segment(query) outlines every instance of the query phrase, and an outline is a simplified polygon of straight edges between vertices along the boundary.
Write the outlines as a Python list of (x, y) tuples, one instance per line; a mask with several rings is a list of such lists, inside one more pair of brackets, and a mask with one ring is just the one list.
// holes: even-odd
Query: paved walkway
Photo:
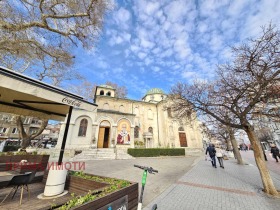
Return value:
[[(232, 158), (229, 160), (224, 161), (225, 169), (219, 167), (216, 169), (211, 166), (211, 162), (202, 159), (189, 171), (179, 179), (176, 183), (172, 185), (146, 207), (145, 210), (151, 209), (153, 204), (157, 203), (159, 210), (172, 210), (203, 209), (212, 210), (222, 209), (233, 210), (246, 209), (251, 210), (276, 209), (280, 209), (280, 198), (273, 198), (266, 195), (261, 191), (262, 187), (262, 183), (260, 177), (257, 167), (252, 164), (244, 165), (237, 165), (235, 160)], [(280, 188), (280, 178), (278, 174), (271, 172), (274, 183), (278, 190)]]
[[(277, 163), (275, 159), (272, 156), (270, 152), (271, 151), (266, 151), (266, 153), (267, 159), (266, 164), (269, 170), (274, 172), (278, 174), (280, 178), (280, 161)], [(251, 164), (256, 165), (253, 153), (253, 151), (241, 151), (241, 154), (244, 159), (245, 160), (246, 160)]]
[(144, 206), (148, 205), (153, 200), (167, 189), (191, 169), (193, 165), (195, 165), (199, 157), (158, 157), (156, 158), (140, 158), (125, 160), (94, 160), (86, 161), (86, 168), (85, 172), (97, 175), (112, 177), (123, 179), (139, 183), (139, 191), (141, 188), (141, 183), (143, 171), (137, 168), (133, 167), (134, 164), (139, 165), (152, 167), (160, 172), (154, 175), (148, 173), (147, 181), (144, 194), (143, 205)]

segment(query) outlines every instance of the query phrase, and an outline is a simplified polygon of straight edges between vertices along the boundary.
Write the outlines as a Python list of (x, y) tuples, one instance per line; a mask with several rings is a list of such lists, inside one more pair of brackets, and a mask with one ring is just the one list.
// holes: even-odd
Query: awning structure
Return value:
[(85, 101), (82, 97), (34, 79), (15, 72), (9, 69), (0, 66), (0, 112), (4, 112), (28, 116), (32, 116), (47, 119), (60, 120), (64, 120), (67, 115), (67, 120), (64, 132), (58, 164), (60, 165), (62, 162), (66, 140), (70, 122), (73, 107), (74, 107), (91, 111), (95, 110), (97, 106), (96, 104)]
[(0, 112), (4, 112), (28, 116), (40, 117), (41, 118), (57, 120), (64, 120), (69, 111), (69, 107), (74, 107), (84, 109), (90, 111), (96, 110), (96, 104), (85, 101), (82, 97), (55, 87), (34, 79), (15, 72), (6, 68), (0, 66)]

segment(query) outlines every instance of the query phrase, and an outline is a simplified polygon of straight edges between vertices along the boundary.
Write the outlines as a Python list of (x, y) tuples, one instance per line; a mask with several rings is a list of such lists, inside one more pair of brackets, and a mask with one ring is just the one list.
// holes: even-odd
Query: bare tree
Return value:
[(84, 78), (80, 84), (73, 84), (68, 86), (68, 90), (83, 97), (86, 100), (92, 102), (94, 101), (95, 93), (95, 91), (97, 84), (91, 82), (85, 79)]
[[(46, 81), (56, 86), (60, 85), (62, 81), (74, 79), (82, 80), (82, 75), (72, 68), (75, 56), (71, 53), (74, 47), (81, 47), (87, 49), (91, 49), (96, 42), (102, 29), (104, 13), (111, 7), (109, 0), (85, 0), (81, 1), (77, 0), (64, 1), (60, 0), (42, 0), (38, 1), (20, 0), (18, 1), (0, 1), (0, 64), (19, 72), (24, 73), (36, 78), (41, 81)], [(30, 136), (26, 134), (22, 128), (22, 123), (19, 116), (17, 122), (23, 142), (22, 146), (24, 149), (33, 137), (39, 135), (43, 127), (39, 129), (38, 133)], [(43, 120), (43, 125), (45, 125), (46, 120)]]
[(43, 0), (37, 1), (21, 0), (19, 1), (0, 1), (0, 62), (7, 67), (18, 71), (22, 73), (25, 72), (42, 80), (50, 80), (54, 84), (58, 85), (62, 80), (78, 77), (77, 73), (70, 68), (72, 66), (74, 57), (71, 52), (73, 46), (80, 46), (89, 50), (94, 45), (101, 31), (102, 27), (104, 14), (110, 5), (108, 0), (85, 0), (81, 1), (75, 0), (68, 1), (56, 0)]
[(16, 120), (17, 126), (19, 130), (19, 136), (22, 141), (21, 144), (21, 149), (24, 150), (30, 145), (32, 139), (34, 139), (42, 133), (47, 125), (48, 125), (48, 120), (43, 119), (39, 129), (34, 133), (30, 134), (28, 134), (25, 132), (21, 116), (16, 116)]
[[(68, 88), (68, 90), (81, 96), (86, 100), (91, 101), (91, 102), (94, 101), (96, 88), (98, 85), (95, 83), (93, 83), (83, 78), (82, 83), (75, 85), (70, 85)], [(119, 86), (118, 84), (108, 81), (104, 84), (111, 86), (115, 89), (115, 97), (121, 98), (125, 98), (127, 94), (127, 88), (124, 86)]]
[(270, 130), (264, 128), (262, 129), (257, 131), (257, 136), (260, 141), (261, 142), (265, 142), (269, 144), (270, 144), (273, 139), (273, 136)]
[(108, 81), (107, 80), (106, 85), (109, 85), (116, 89), (115, 92), (115, 97), (120, 98), (126, 98), (127, 94), (127, 88), (124, 86), (119, 86), (118, 84)]
[(263, 33), (257, 40), (250, 39), (249, 42), (238, 47), (233, 48), (234, 60), (231, 64), (220, 65), (217, 72), (217, 77), (216, 81), (207, 83), (198, 80), (191, 85), (179, 83), (171, 91), (175, 107), (182, 116), (189, 112), (189, 110), (194, 109), (200, 114), (205, 114), (209, 115), (223, 124), (232, 128), (243, 129), (246, 133), (254, 150), (255, 160), (260, 173), (265, 192), (272, 195), (279, 195), (274, 185), (264, 160), (262, 149), (250, 120), (251, 120), (253, 108), (260, 102), (262, 96), (267, 93), (267, 89), (278, 82), (280, 78), (280, 35), (278, 30), (270, 25), (267, 27), (263, 27)]

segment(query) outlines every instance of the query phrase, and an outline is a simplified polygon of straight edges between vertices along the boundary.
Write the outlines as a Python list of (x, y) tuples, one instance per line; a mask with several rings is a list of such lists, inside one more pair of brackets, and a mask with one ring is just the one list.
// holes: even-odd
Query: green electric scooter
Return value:
[[(158, 173), (158, 170), (153, 169), (152, 167), (148, 167), (136, 165), (133, 166), (136, 167), (137, 167), (143, 170), (144, 170), (142, 178), (142, 184), (141, 193), (138, 205), (137, 210), (142, 210), (142, 205), (144, 190), (146, 182), (147, 177), (147, 173), (153, 174)], [(157, 208), (157, 204), (154, 204), (152, 208), (152, 210), (156, 210)]]

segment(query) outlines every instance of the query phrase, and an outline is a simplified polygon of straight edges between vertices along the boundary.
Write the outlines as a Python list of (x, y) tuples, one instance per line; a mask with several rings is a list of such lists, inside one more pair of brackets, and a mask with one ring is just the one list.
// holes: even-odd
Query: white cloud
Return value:
[[(167, 5), (164, 8), (164, 12), (167, 17), (167, 20), (173, 23), (181, 23), (186, 18), (190, 8), (190, 4), (187, 3), (187, 1), (180, 0), (178, 1), (172, 1)], [(189, 2), (191, 2), (190, 0)]]
[[(106, 46), (111, 50), (106, 50), (112, 60), (107, 61), (103, 58), (98, 64), (101, 68), (109, 68), (111, 62), (115, 62), (118, 66), (113, 71), (129, 68), (133, 74), (145, 74), (152, 71), (157, 73), (157, 77), (152, 77), (147, 78), (151, 83), (157, 81), (164, 82), (168, 81), (172, 82), (177, 80), (180, 76), (187, 80), (195, 78), (203, 79), (211, 79), (217, 64), (226, 62), (232, 59), (232, 55), (229, 46), (235, 45), (251, 36), (256, 36), (261, 30), (260, 26), (267, 24), (272, 20), (276, 24), (280, 25), (280, 0), (274, 0), (203, 0), (199, 1), (191, 0), (160, 1), (154, 0), (143, 0), (139, 1), (126, 1), (119, 4), (119, 7), (112, 15), (108, 29), (106, 31)], [(113, 56), (115, 51), (120, 52), (117, 56)]]
[(269, 1), (263, 0), (253, 6), (250, 10), (246, 16), (246, 21), (244, 25), (244, 30), (242, 31), (242, 35), (241, 35), (243, 39), (250, 37), (254, 37), (258, 36), (261, 31), (261, 26), (269, 25), (270, 21), (271, 21), (279, 26), (280, 22), (279, 12), (280, 10), (280, 1), (278, 0), (271, 0)]
[(160, 70), (160, 68), (156, 66), (151, 68), (153, 69), (154, 72), (159, 72)]
[(120, 9), (113, 14), (113, 17), (115, 21), (115, 24), (119, 25), (118, 26), (118, 28), (127, 29), (131, 28), (129, 27), (131, 19), (131, 15), (129, 11), (121, 7)]
[(112, 70), (114, 74), (122, 74), (124, 71), (124, 69), (120, 68), (115, 68)]
[(188, 40), (186, 36), (183, 35), (177, 39), (174, 44), (174, 49), (177, 53), (180, 59), (187, 59), (188, 55), (191, 53), (191, 49), (188, 44)]
[(153, 60), (149, 58), (146, 58), (144, 61), (145, 65), (147, 66), (152, 63)]
[(186, 79), (193, 79), (197, 73), (193, 71), (185, 71), (183, 72), (182, 73), (182, 77)]
[(138, 52), (138, 56), (142, 61), (147, 55), (148, 54), (141, 52), (140, 52), (139, 54)]
[(158, 10), (160, 6), (159, 2), (147, 2), (147, 6), (146, 4), (145, 10), (144, 12), (148, 15), (153, 15)]

